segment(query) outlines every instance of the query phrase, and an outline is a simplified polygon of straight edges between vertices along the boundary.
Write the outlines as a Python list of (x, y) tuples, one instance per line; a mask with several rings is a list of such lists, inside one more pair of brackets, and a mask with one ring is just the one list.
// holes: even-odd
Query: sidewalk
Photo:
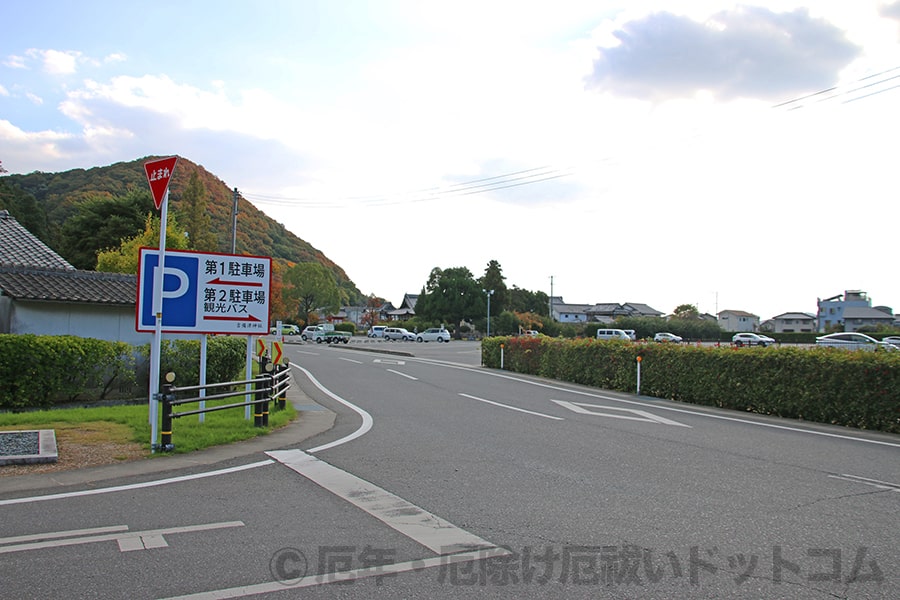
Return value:
[(287, 391), (287, 397), (298, 412), (298, 418), (290, 424), (267, 435), (231, 444), (209, 448), (186, 454), (161, 455), (150, 458), (115, 464), (43, 474), (12, 476), (0, 479), (0, 489), (5, 493), (47, 489), (61, 486), (91, 484), (111, 479), (169, 471), (191, 467), (208, 466), (231, 459), (258, 454), (260, 460), (267, 458), (262, 452), (294, 445), (330, 429), (334, 425), (335, 414), (313, 402), (294, 382)]

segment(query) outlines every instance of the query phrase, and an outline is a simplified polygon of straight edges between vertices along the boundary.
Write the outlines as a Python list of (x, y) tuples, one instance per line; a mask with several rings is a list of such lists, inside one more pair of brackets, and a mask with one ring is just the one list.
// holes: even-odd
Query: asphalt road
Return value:
[[(3, 597), (221, 597), (324, 598), (601, 598), (900, 598), (900, 438), (716, 410), (569, 385), (480, 368), (479, 344), (453, 341), (449, 344), (361, 343), (337, 346), (289, 343), (286, 347), (302, 397), (292, 398), (315, 420), (334, 412), (334, 427), (296, 441), (279, 438), (281, 445), (161, 473), (127, 473), (112, 479), (26, 491), (0, 491), (0, 581)], [(241, 470), (201, 477), (228, 468)]]

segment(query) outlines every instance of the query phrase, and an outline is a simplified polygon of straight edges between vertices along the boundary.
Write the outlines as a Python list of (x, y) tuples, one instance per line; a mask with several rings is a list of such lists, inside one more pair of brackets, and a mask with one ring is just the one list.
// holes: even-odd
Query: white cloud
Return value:
[(41, 61), (45, 72), (52, 75), (65, 75), (74, 74), (77, 70), (77, 64), (82, 55), (79, 51), (67, 51), (30, 49), (26, 54)]
[(10, 92), (1, 84), (0, 85), (0, 96), (10, 97)]
[(8, 67), (16, 69), (27, 69), (25, 57), (17, 55), (12, 55), (7, 57), (3, 64)]

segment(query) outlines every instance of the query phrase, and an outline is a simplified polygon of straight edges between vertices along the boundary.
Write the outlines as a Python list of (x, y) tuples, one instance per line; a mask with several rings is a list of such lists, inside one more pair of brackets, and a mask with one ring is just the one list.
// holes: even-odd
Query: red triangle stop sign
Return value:
[(168, 158), (147, 162), (144, 166), (155, 204), (157, 210), (159, 210), (164, 198), (178, 158), (173, 156)]

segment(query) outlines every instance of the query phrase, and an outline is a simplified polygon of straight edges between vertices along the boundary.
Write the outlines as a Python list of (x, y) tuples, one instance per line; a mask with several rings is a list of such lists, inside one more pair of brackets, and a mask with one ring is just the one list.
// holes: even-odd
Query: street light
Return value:
[(494, 292), (494, 290), (489, 290), (483, 289), (483, 292), (487, 294), (487, 318), (486, 337), (490, 337), (490, 299)]

